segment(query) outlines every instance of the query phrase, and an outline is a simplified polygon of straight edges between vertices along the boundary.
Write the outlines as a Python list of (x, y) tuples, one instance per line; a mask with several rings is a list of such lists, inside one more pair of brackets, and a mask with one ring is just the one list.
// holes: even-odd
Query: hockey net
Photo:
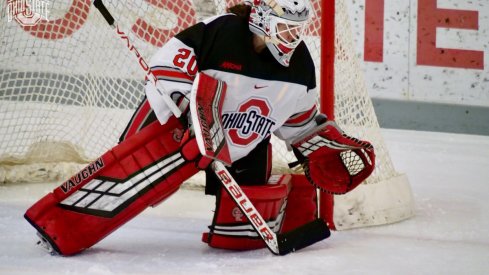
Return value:
[[(7, 15), (0, 24), (1, 35), (0, 64), (0, 183), (13, 182), (39, 182), (64, 180), (117, 143), (119, 137), (144, 94), (143, 85), (144, 73), (89, 0), (50, 0), (48, 7), (48, 20), (42, 19), (33, 26), (23, 26)], [(351, 135), (371, 141), (375, 145), (378, 164), (374, 173), (366, 183), (347, 195), (335, 197), (335, 224), (338, 229), (389, 223), (405, 219), (413, 215), (413, 200), (407, 177), (396, 172), (380, 132), (379, 126), (356, 59), (352, 41), (349, 19), (344, 0), (337, 0), (335, 12), (334, 71), (335, 119), (342, 128)], [(140, 53), (147, 59), (171, 37), (181, 30), (209, 16), (225, 13), (226, 7), (236, 4), (240, 0), (144, 0), (126, 1), (104, 0), (120, 26), (131, 38)], [(314, 17), (305, 40), (316, 63), (318, 83), (324, 75), (319, 69), (321, 64), (320, 16), (328, 11), (321, 12), (319, 0), (313, 0)], [(273, 139), (275, 171), (287, 171), (286, 164), (294, 159), (280, 140)], [(0, 1), (1, 11), (8, 11), (17, 0)], [(203, 182), (198, 176), (188, 186), (202, 186)]]

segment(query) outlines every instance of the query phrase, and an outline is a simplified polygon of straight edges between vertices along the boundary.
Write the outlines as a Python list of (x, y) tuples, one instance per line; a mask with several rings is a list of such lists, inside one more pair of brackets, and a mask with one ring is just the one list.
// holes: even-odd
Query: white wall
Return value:
[[(489, 107), (489, 1), (485, 0), (464, 1), (460, 0), (353, 0), (348, 2), (353, 31), (358, 55), (363, 62), (368, 90), (372, 97), (390, 99), (483, 106)], [(366, 4), (370, 4), (375, 9), (381, 8), (384, 1), (383, 40), (383, 48), (381, 60), (375, 61), (368, 60), (364, 53), (371, 48), (373, 44), (364, 44), (365, 28), (365, 16)], [(463, 16), (462, 21), (466, 24), (472, 20), (476, 22), (475, 26), (471, 25), (463, 29), (455, 28), (460, 22), (456, 20), (458, 16)], [(477, 51), (475, 62), (466, 61), (469, 55), (468, 50)], [(426, 28), (432, 19), (435, 24), (451, 24), (447, 27)], [(427, 8), (422, 11), (426, 15), (418, 14), (418, 5), (424, 8), (431, 3), (432, 9)], [(371, 31), (383, 27), (378, 24), (366, 24)], [(429, 29), (418, 37), (418, 26)], [(436, 37), (436, 45), (430, 46), (429, 36)], [(422, 45), (429, 45), (435, 52), (423, 49)], [(449, 59), (436, 64), (439, 58)], [(458, 51), (453, 55), (449, 53), (452, 49)], [(426, 59), (420, 62), (420, 56)], [(376, 2), (381, 3), (374, 6)], [(442, 48), (446, 49), (441, 53)]]

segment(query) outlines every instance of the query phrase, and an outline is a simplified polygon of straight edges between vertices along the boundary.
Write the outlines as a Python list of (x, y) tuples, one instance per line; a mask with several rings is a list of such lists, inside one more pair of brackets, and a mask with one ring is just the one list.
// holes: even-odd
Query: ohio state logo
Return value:
[(270, 135), (271, 129), (275, 124), (275, 121), (268, 117), (271, 112), (270, 106), (265, 99), (253, 98), (239, 106), (237, 112), (227, 112), (222, 115), (222, 120), (223, 128), (228, 130), (228, 136), (234, 144), (245, 146), (251, 143), (257, 139), (266, 137)]
[(49, 1), (43, 0), (7, 0), (7, 14), (8, 22), (10, 22), (14, 19), (22, 26), (27, 27), (31, 27), (36, 25), (43, 19), (49, 22), (48, 17), (49, 10), (48, 9)]

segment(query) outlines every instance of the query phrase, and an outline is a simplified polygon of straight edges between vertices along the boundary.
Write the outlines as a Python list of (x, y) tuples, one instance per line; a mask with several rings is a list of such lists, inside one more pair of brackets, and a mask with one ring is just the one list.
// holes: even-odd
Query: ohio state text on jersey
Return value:
[[(303, 41), (297, 48), (288, 67), (281, 66), (266, 48), (260, 53), (255, 52), (252, 41), (253, 37), (246, 20), (231, 14), (227, 14), (205, 20), (176, 35), (151, 58), (150, 65), (155, 75), (169, 93), (178, 92), (187, 95), (190, 91), (196, 74), (200, 71), (227, 83), (227, 95), (224, 101), (222, 119), (226, 139), (229, 145), (230, 154), (233, 161), (245, 156), (262, 140), (274, 133), (281, 139), (289, 140), (315, 125), (313, 117), (317, 114), (316, 99), (316, 84), (314, 63)], [(147, 97), (160, 122), (164, 123), (172, 114), (151, 85), (146, 85)]]

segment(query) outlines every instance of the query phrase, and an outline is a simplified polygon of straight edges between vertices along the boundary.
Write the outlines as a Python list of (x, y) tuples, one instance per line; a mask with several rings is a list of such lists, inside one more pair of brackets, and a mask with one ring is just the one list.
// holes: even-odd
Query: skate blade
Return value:
[(36, 244), (38, 247), (52, 255), (58, 255), (58, 254), (53, 248), (51, 244), (38, 232), (36, 233), (39, 239)]

